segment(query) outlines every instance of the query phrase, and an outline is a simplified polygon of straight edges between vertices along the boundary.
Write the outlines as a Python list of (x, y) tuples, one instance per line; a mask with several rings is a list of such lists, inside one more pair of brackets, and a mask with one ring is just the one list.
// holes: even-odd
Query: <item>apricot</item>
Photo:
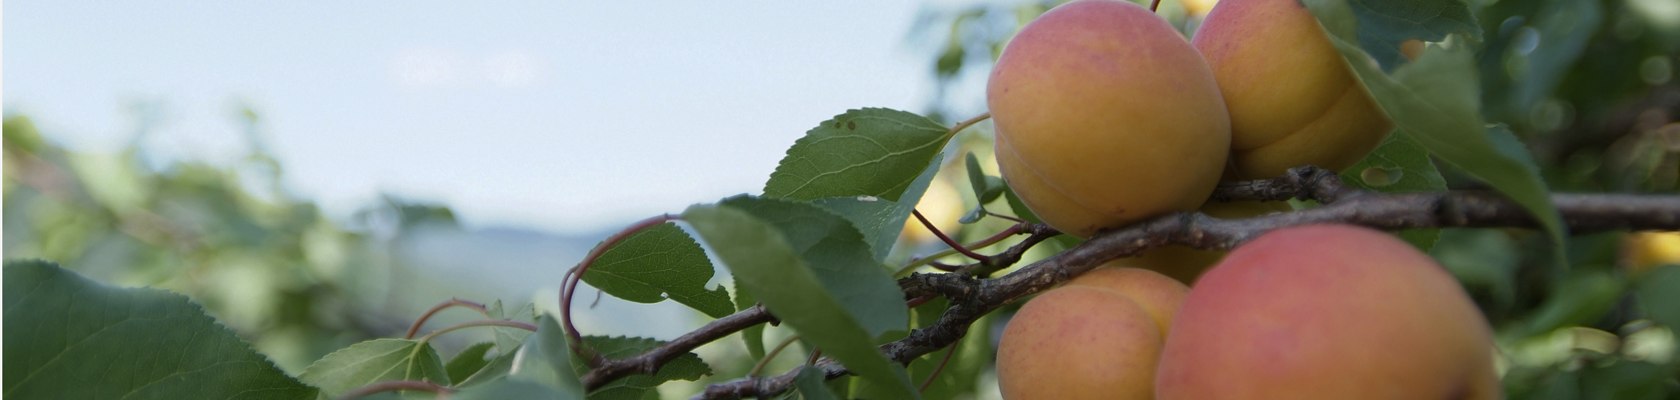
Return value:
[(1378, 145), (1393, 125), (1352, 73), (1344, 58), (1338, 53), (1315, 18), (1298, 0), (1222, 0), (1213, 8), (1195, 34), (1192, 43), (1204, 55), (1218, 83), (1231, 120), (1232, 154), (1236, 180), (1281, 176), (1288, 168), (1310, 164), (1338, 171), (1356, 163)]
[(996, 362), (1001, 393), (1005, 399), (1152, 399), (1155, 370), (1165, 331), (1188, 289), (1176, 281), (1148, 270), (1104, 267), (1089, 272), (1066, 285), (1048, 291), (1028, 302), (1014, 316), (1003, 331)]
[(1455, 279), (1429, 257), (1389, 234), (1341, 224), (1278, 229), (1237, 248), (1199, 279), (1176, 315), (1161, 355), (1156, 384), (1159, 399), (1498, 399), (1501, 388), (1493, 363), (1491, 328)]
[(1193, 210), (1208, 198), (1223, 171), (1230, 146), (1229, 120), (1213, 75), (1195, 49), (1165, 21), (1137, 4), (1116, 0), (1077, 0), (1054, 8), (1026, 25), (1005, 47), (988, 81), (987, 100), (996, 128), (995, 150), (1002, 175), (1018, 196), (1042, 220), (1066, 233), (1082, 236), (1168, 212)]
[(1658, 266), (1670, 264), (1680, 264), (1680, 231), (1648, 231), (1630, 233), (1623, 242), (1622, 254), (1623, 264), (1630, 273), (1639, 274), (1652, 269)]

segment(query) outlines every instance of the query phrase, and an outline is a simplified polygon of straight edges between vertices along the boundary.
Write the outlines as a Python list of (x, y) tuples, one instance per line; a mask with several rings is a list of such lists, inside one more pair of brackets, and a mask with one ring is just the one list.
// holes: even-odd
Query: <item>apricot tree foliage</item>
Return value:
[[(461, 398), (648, 398), (665, 382), (702, 379), (717, 372), (692, 350), (728, 339), (742, 339), (751, 360), (769, 360), (795, 342), (805, 346), (808, 362), (788, 370), (715, 376), (697, 398), (769, 397), (795, 392), (810, 399), (843, 396), (894, 398), (941, 397), (975, 384), (973, 378), (952, 379), (955, 357), (990, 357), (989, 353), (957, 351), (966, 344), (984, 347), (985, 321), (1022, 300), (1108, 262), (1167, 245), (1227, 250), (1274, 228), (1334, 222), (1394, 231), (1420, 249), (1431, 249), (1448, 228), (1514, 228), (1539, 232), (1541, 253), (1530, 262), (1549, 266), (1541, 279), (1556, 283), (1555, 295), (1500, 329), (1504, 346), (1565, 327), (1594, 323), (1626, 295), (1635, 299), (1619, 321), (1643, 320), (1669, 328), (1680, 326), (1680, 268), (1663, 268), (1636, 277), (1606, 272), (1571, 253), (1571, 237), (1628, 230), (1680, 230), (1680, 196), (1672, 194), (1554, 193), (1522, 140), (1483, 109), (1477, 71), (1484, 33), (1465, 4), (1451, 0), (1415, 0), (1393, 7), (1338, 0), (1308, 0), (1309, 6), (1355, 75), (1397, 127), (1370, 156), (1342, 172), (1301, 165), (1280, 176), (1219, 184), (1214, 201), (1289, 201), (1292, 211), (1239, 219), (1220, 219), (1196, 212), (1165, 214), (1078, 240), (1042, 224), (999, 179), (953, 142), (986, 135), (985, 114), (949, 126), (910, 112), (873, 108), (850, 110), (819, 124), (794, 143), (759, 193), (735, 196), (637, 222), (609, 238), (561, 274), (560, 316), (544, 316), (461, 300), (446, 301), (416, 320), (406, 337), (365, 341), (327, 355), (295, 377), (276, 369), (184, 297), (150, 289), (120, 289), (100, 285), (43, 262), (9, 263), (5, 269), (5, 395), (18, 397), (339, 398), (391, 395)], [(583, 311), (574, 297), (580, 283), (635, 303), (675, 301), (711, 318), (710, 322), (671, 340), (590, 335), (571, 315)], [(951, 250), (907, 259), (894, 253), (905, 221), (926, 221), (914, 210), (925, 189), (958, 154), (976, 201), (961, 232), (934, 232)], [(1677, 366), (1669, 361), (1617, 364), (1613, 374), (1638, 380), (1617, 390), (1666, 390)], [(430, 344), (434, 338), (464, 329), (494, 329), (497, 339), (445, 357)], [(483, 320), (421, 332), (431, 314), (460, 307), (484, 314)], [(1511, 371), (1506, 379), (1584, 379), (1597, 371)], [(1415, 61), (1402, 57), (1395, 37), (1429, 42)], [(766, 326), (779, 326), (797, 337), (772, 347), (765, 342)], [(707, 287), (720, 267), (729, 272), (733, 285)]]

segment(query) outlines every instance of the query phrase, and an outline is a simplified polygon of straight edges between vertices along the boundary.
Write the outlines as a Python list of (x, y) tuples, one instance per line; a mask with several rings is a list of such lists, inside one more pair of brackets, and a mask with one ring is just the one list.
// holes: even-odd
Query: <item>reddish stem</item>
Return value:
[(499, 326), (515, 328), (535, 332), (538, 328), (536, 325), (523, 322), (507, 320), (481, 320), (462, 323), (439, 329), (429, 333), (419, 340), (423, 342), (428, 342), (433, 338), (442, 334), (466, 328), (485, 326)]
[(1156, 12), (1160, 3), (1160, 0), (1153, 0), (1149, 8), (1151, 12)]
[(337, 398), (341, 400), (357, 399), (373, 394), (392, 391), (417, 390), (431, 392), (437, 394), (439, 399), (447, 398), (447, 394), (454, 393), (453, 389), (427, 381), (385, 381), (364, 386), (348, 392)]
[(989, 261), (988, 257), (977, 253), (958, 243), (936, 227), (924, 216), (918, 210), (913, 210), (913, 215), (932, 233), (938, 238), (959, 253), (983, 263)]
[(488, 317), (491, 316), (486, 308), (483, 304), (459, 299), (460, 298), (452, 298), (433, 307), (420, 316), (410, 327), (405, 335), (405, 339), (412, 339), (425, 322), (435, 314), (445, 309), (452, 307), (464, 307), (472, 309)]
[(582, 337), (573, 323), (570, 312), (572, 301), (576, 288), (587, 269), (604, 253), (632, 235), (639, 232), (681, 218), (671, 214), (660, 214), (637, 222), (610, 236), (590, 251), (582, 261), (568, 271), (563, 284), (560, 302), (560, 311), (562, 327), (568, 336), (571, 348), (575, 354), (582, 356), (591, 368), (598, 367), (603, 360), (595, 354), (588, 354), (582, 343)]
[(925, 392), (937, 378), (951, 360), (953, 356), (959, 349), (963, 339), (960, 336), (949, 348), (949, 350), (940, 362), (921, 385), (918, 390)]

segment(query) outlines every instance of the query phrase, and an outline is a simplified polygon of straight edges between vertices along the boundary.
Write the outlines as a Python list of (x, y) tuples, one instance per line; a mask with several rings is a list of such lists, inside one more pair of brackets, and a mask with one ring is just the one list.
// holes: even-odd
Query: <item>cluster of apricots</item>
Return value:
[[(1354, 226), (1322, 225), (1273, 230), (1226, 254), (1170, 247), (1115, 261), (1043, 293), (1022, 306), (1003, 332), (996, 365), (1001, 389), (1007, 399), (1326, 399), (1499, 398), (1500, 387), (1493, 363), (1491, 329), (1457, 281), (1428, 256), (1388, 234)], [(1190, 41), (1152, 11), (1124, 0), (1077, 0), (1052, 9), (1024, 27), (1005, 47), (990, 78), (987, 95), (997, 134), (995, 152), (1004, 179), (1038, 218), (1066, 233), (1083, 237), (1171, 212), (1200, 210), (1219, 217), (1244, 217), (1289, 209), (1282, 203), (1209, 203), (1209, 197), (1219, 181), (1273, 177), (1301, 164), (1343, 170), (1367, 155), (1391, 129), (1390, 121), (1355, 78), (1314, 17), (1296, 0), (1222, 0), (1214, 6)]]

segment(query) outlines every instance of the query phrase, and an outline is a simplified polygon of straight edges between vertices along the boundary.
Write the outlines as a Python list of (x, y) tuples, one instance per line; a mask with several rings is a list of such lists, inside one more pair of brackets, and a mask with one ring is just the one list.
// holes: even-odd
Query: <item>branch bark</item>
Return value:
[[(1119, 229), (1101, 232), (1082, 244), (1001, 277), (984, 279), (991, 273), (1014, 264), (1032, 246), (1057, 234), (1051, 227), (1033, 224), (1016, 232), (1030, 235), (1022, 242), (990, 258), (994, 262), (969, 265), (953, 273), (917, 273), (898, 281), (907, 300), (943, 295), (951, 300), (951, 305), (934, 324), (913, 331), (905, 338), (879, 347), (886, 357), (904, 363), (957, 342), (976, 320), (997, 308), (1060, 284), (1110, 260), (1136, 255), (1143, 250), (1173, 244), (1205, 249), (1230, 249), (1273, 229), (1321, 223), (1344, 223), (1385, 230), (1456, 227), (1538, 227), (1538, 223), (1518, 204), (1494, 192), (1472, 191), (1384, 194), (1346, 189), (1335, 172), (1313, 167), (1299, 167), (1278, 178), (1221, 184), (1211, 197), (1216, 201), (1278, 201), (1294, 198), (1315, 200), (1325, 205), (1316, 208), (1238, 220), (1219, 219), (1196, 213), (1173, 213)], [(1551, 198), (1570, 230), (1576, 233), (1617, 229), (1648, 230), (1680, 230), (1680, 195), (1585, 194), (1554, 194)], [(758, 324), (777, 320), (760, 305), (716, 320), (663, 345), (633, 357), (603, 361), (580, 379), (586, 388), (593, 389), (632, 374), (652, 374), (669, 361), (700, 346)], [(790, 390), (798, 369), (773, 377), (750, 377), (711, 385), (697, 398), (724, 399), (774, 395)], [(826, 357), (805, 368), (820, 368), (829, 379), (847, 375), (847, 368)]]
[[(1001, 306), (1050, 288), (1113, 259), (1131, 256), (1149, 248), (1174, 244), (1206, 249), (1231, 249), (1266, 232), (1285, 227), (1325, 223), (1344, 223), (1384, 230), (1457, 227), (1538, 227), (1538, 223), (1520, 205), (1494, 192), (1477, 191), (1383, 194), (1345, 189), (1334, 172), (1303, 166), (1280, 178), (1223, 184), (1212, 197), (1218, 201), (1313, 199), (1325, 204), (1321, 207), (1240, 220), (1223, 220), (1196, 213), (1174, 213), (1116, 230), (1101, 232), (1082, 244), (998, 278), (982, 279), (959, 273), (917, 273), (899, 281), (909, 298), (936, 293), (951, 298), (951, 305), (934, 324), (912, 331), (906, 338), (880, 346), (883, 355), (905, 364), (920, 356), (945, 347), (960, 339), (977, 319)], [(1680, 195), (1591, 194), (1555, 194), (1550, 198), (1573, 233), (1619, 229), (1646, 230), (1680, 230)], [(773, 377), (751, 377), (710, 385), (698, 398), (721, 399), (776, 395), (790, 389), (799, 369)], [(845, 367), (828, 358), (804, 368), (820, 368), (829, 379), (847, 374)]]

